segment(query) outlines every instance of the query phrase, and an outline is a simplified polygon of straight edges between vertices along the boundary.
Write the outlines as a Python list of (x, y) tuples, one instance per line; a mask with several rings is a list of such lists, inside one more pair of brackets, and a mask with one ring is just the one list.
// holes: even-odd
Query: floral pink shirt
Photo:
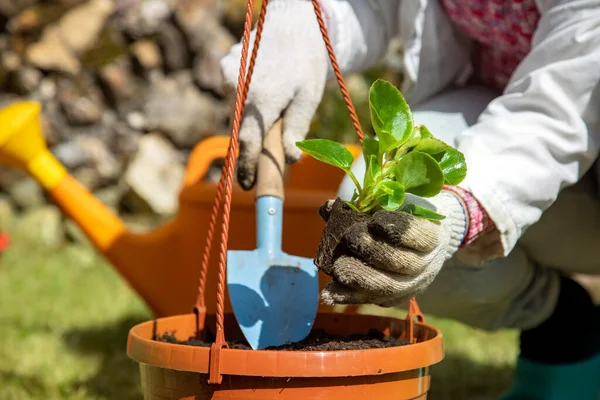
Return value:
[(504, 89), (511, 76), (522, 60), (530, 51), (532, 38), (535, 32), (540, 16), (534, 0), (440, 0), (450, 18), (458, 28), (475, 41), (475, 52), (473, 61), (475, 68), (476, 77), (483, 83), (499, 89)]
[[(531, 48), (531, 42), (540, 16), (534, 0), (441, 0), (443, 7), (455, 25), (475, 42), (475, 50), (473, 56), (473, 63), (475, 68), (474, 79), (483, 84), (501, 90), (505, 88), (511, 76), (522, 60), (529, 52)], [(485, 211), (470, 193), (458, 187), (445, 187), (461, 198), (469, 215), (469, 224), (466, 235), (461, 247), (467, 246), (495, 228), (493, 223)]]

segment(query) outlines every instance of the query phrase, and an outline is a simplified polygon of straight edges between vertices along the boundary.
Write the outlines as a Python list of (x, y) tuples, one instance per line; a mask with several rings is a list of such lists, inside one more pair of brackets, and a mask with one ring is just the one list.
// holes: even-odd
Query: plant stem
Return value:
[(362, 196), (362, 188), (359, 182), (356, 177), (351, 170), (348, 170), (347, 173), (353, 181), (357, 187), (359, 192), (359, 196)]
[(377, 202), (375, 202), (362, 209), (361, 208), (361, 212), (366, 213), (370, 211), (377, 206)]
[(359, 199), (359, 201), (357, 201), (357, 207), (362, 208), (368, 208), (369, 205), (374, 202), (376, 203), (375, 193), (368, 193), (363, 199)]
[(407, 153), (408, 149), (404, 146), (403, 146), (398, 149), (399, 150), (395, 153), (394, 158), (394, 159), (398, 159), (405, 155)]

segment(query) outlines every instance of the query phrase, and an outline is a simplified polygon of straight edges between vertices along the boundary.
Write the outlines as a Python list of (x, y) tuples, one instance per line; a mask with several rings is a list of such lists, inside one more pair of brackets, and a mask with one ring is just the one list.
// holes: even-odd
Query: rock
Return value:
[(141, 2), (140, 13), (141, 24), (151, 28), (158, 28), (163, 21), (167, 19), (170, 15), (173, 7), (172, 2), (168, 1), (160, 0), (145, 0)]
[(225, 96), (227, 90), (225, 84), (221, 69), (220, 62), (221, 57), (220, 53), (213, 53), (209, 48), (207, 51), (195, 57), (193, 69), (194, 77), (195, 81), (201, 89), (211, 91), (220, 96)]
[(82, 147), (79, 141), (75, 140), (70, 140), (61, 143), (51, 149), (52, 152), (59, 161), (69, 170), (73, 170), (79, 167), (84, 166), (89, 163), (89, 156)]
[(125, 173), (125, 180), (129, 188), (125, 201), (131, 208), (136, 207), (144, 211), (149, 210), (160, 215), (172, 215), (176, 212), (180, 187), (185, 171), (182, 158), (169, 142), (158, 134), (152, 133), (141, 138), (138, 151)]
[(115, 0), (115, 5), (117, 13), (126, 14), (133, 8), (139, 4), (141, 0)]
[(103, 101), (101, 91), (97, 88), (92, 79), (88, 74), (81, 74), (73, 78), (62, 78), (58, 80), (57, 91), (57, 98), (61, 106), (61, 108), (68, 122), (72, 125), (87, 125), (100, 122), (103, 114)]
[(124, 194), (126, 189), (125, 185), (121, 183), (116, 184), (94, 191), (94, 196), (104, 204), (108, 208), (112, 211), (116, 213), (117, 212), (120, 201)]
[(221, 74), (220, 61), (230, 50), (233, 45), (237, 42), (230, 32), (220, 24), (219, 15), (219, 10), (216, 0), (187, 0), (179, 2), (175, 12), (175, 18), (181, 28), (185, 33), (191, 49), (196, 55), (193, 62), (194, 77), (200, 88), (212, 91), (222, 96), (224, 95), (224, 82)]
[(90, 0), (72, 9), (59, 21), (58, 25), (60, 32), (63, 41), (70, 50), (76, 54), (80, 54), (92, 47), (96, 41), (108, 17), (112, 14), (114, 7), (112, 0)]
[(102, 180), (98, 172), (94, 168), (88, 167), (79, 168), (72, 172), (72, 176), (81, 184), (90, 191), (94, 190), (101, 186)]
[(0, 44), (0, 88), (5, 87), (9, 82), (10, 84), (11, 77), (18, 70), (21, 65), (21, 60), (18, 54), (5, 47)]
[(45, 78), (41, 80), (38, 90), (39, 100), (44, 102), (51, 101), (56, 96), (57, 90), (57, 86), (53, 79)]
[(65, 239), (62, 221), (62, 216), (60, 211), (55, 205), (45, 205), (45, 206), (29, 210), (22, 215), (17, 224), (14, 235), (16, 240), (25, 240), (29, 241), (37, 246), (41, 246), (49, 248), (56, 248), (63, 244)]
[(42, 77), (42, 73), (37, 69), (30, 66), (23, 65), (10, 74), (9, 83), (8, 88), (12, 91), (23, 96), (25, 96), (35, 91), (39, 87)]
[(36, 3), (36, 0), (0, 0), (0, 17), (2, 16), (7, 17), (11, 17), (17, 15), (20, 11), (24, 10), (29, 7)]
[(46, 203), (43, 191), (39, 184), (32, 177), (26, 177), (15, 182), (7, 187), (6, 190), (9, 194), (16, 205), (20, 208), (26, 210), (42, 206)]
[(125, 6), (129, 9), (123, 15), (121, 22), (124, 31), (133, 38), (137, 39), (157, 33), (162, 24), (169, 18), (172, 12), (173, 5), (173, 1), (161, 0), (139, 0), (134, 3)]
[(134, 43), (131, 47), (132, 53), (137, 62), (144, 71), (154, 70), (162, 67), (162, 61), (159, 47), (156, 43), (150, 40), (139, 40)]
[(108, 109), (103, 112), (101, 120), (102, 124), (106, 124), (106, 125), (114, 128), (115, 125), (119, 122), (119, 118), (117, 114), (114, 110)]
[(124, 56), (118, 58), (100, 69), (99, 75), (100, 81), (104, 88), (110, 103), (120, 113), (125, 114), (130, 111), (137, 110), (142, 106), (145, 101), (147, 88), (147, 84), (141, 79), (133, 75), (130, 60)]
[(144, 130), (144, 129), (147, 125), (146, 119), (144, 115), (142, 113), (138, 112), (132, 112), (128, 114), (127, 113), (126, 119), (127, 123), (132, 129), (139, 130)]
[(74, 75), (78, 73), (81, 67), (78, 59), (66, 45), (62, 40), (60, 33), (60, 29), (56, 26), (48, 26), (45, 30), (40, 41), (28, 47), (26, 51), (26, 59), (31, 63), (37, 67), (44, 70), (54, 70)]
[(159, 79), (153, 85), (147, 101), (144, 105), (143, 111), (147, 119), (147, 129), (164, 132), (178, 147), (192, 147), (203, 137), (214, 132), (217, 128), (217, 114), (215, 103), (211, 97), (201, 92), (193, 85), (190, 74), (186, 71), (175, 75)]
[(80, 59), (82, 67), (87, 70), (95, 71), (122, 56), (128, 56), (129, 52), (128, 45), (117, 25), (113, 19), (109, 19), (99, 34), (98, 39), (93, 46), (81, 54)]
[(61, 142), (68, 140), (72, 137), (72, 133), (68, 123), (61, 110), (60, 104), (56, 101), (52, 100), (43, 103), (43, 107), (41, 117), (43, 131), (47, 141), (48, 146), (51, 147)]
[(36, 37), (42, 31), (43, 27), (57, 21), (69, 10), (69, 6), (56, 1), (48, 2), (42, 2), (38, 1), (36, 4), (24, 10), (9, 20), (6, 27), (8, 31), (14, 35)]
[(46, 70), (55, 70), (75, 75), (81, 68), (78, 56), (91, 48), (97, 40), (100, 33), (109, 15), (113, 12), (114, 6), (111, 0), (89, 0), (89, 1), (73, 8), (56, 23), (48, 26), (44, 31), (40, 40), (28, 47), (26, 54), (27, 60), (39, 68)]
[(67, 7), (71, 7), (71, 8), (80, 4), (88, 0), (54, 0), (56, 3)]
[(46, 142), (47, 147), (51, 148), (59, 143), (60, 138), (60, 134), (55, 130), (53, 125), (49, 122), (47, 118), (47, 114), (43, 113), (40, 117), (42, 129)]
[[(106, 125), (105, 123), (100, 123), (83, 126), (72, 126), (65, 123), (61, 129), (61, 141), (75, 140), (79, 140), (82, 138), (92, 137), (101, 142), (103, 147), (110, 146), (115, 136), (113, 126)], [(61, 124), (66, 121), (58, 121), (57, 124)]]
[(12, 51), (7, 49), (1, 54), (2, 60), (2, 66), (3, 70), (9, 73), (17, 70), (21, 65), (21, 60), (18, 54)]
[(12, 203), (9, 197), (4, 194), (0, 194), (0, 232), (11, 231), (15, 222), (15, 211)]
[(189, 53), (186, 44), (184, 35), (173, 25), (169, 23), (163, 23), (157, 33), (157, 42), (161, 49), (164, 56), (164, 64), (168, 70), (172, 71), (185, 69), (189, 66), (191, 62)]
[(91, 166), (98, 174), (100, 178), (110, 180), (118, 177), (121, 171), (121, 165), (114, 157), (104, 142), (100, 139), (96, 137), (88, 135), (77, 136), (77, 140), (85, 153), (88, 154), (91, 161)]
[(25, 10), (11, 19), (6, 25), (6, 29), (13, 34), (23, 33), (34, 32), (40, 28), (41, 24), (41, 20), (39, 11), (39, 7), (33, 7)]
[(189, 43), (190, 47), (193, 52), (198, 52), (204, 47), (206, 43), (215, 39), (215, 36), (223, 35), (226, 30), (221, 25), (218, 5), (215, 0), (183, 0), (176, 3), (174, 14), (175, 20), (185, 34)]
[[(119, 176), (121, 169), (121, 165), (111, 152), (104, 141), (95, 136), (82, 134), (76, 136), (71, 140), (62, 143), (52, 148), (52, 152), (61, 163), (69, 170), (77, 170), (77, 174), (81, 174), (81, 181), (85, 180), (89, 183), (86, 187), (97, 187), (103, 181), (111, 181), (115, 179)], [(84, 167), (91, 169), (93, 174), (85, 169)]]
[(142, 136), (141, 132), (130, 127), (123, 123), (117, 123), (114, 127), (115, 137), (112, 144), (112, 151), (126, 158), (130, 155), (134, 155), (138, 148), (140, 140)]

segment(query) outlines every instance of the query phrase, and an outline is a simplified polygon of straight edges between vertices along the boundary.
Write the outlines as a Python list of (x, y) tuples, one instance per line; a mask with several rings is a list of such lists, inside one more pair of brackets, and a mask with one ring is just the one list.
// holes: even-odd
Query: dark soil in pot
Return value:
[(371, 216), (354, 210), (347, 205), (338, 197), (334, 203), (316, 253), (315, 260), (315, 265), (326, 274), (330, 275), (331, 267), (335, 258), (345, 252), (345, 248), (341, 240), (343, 236), (351, 226), (357, 223), (365, 223)]
[[(381, 348), (387, 348), (406, 345), (410, 342), (393, 338), (386, 336), (380, 331), (374, 329), (365, 334), (359, 334), (344, 336), (331, 335), (322, 330), (313, 330), (306, 339), (302, 341), (281, 346), (267, 348), (267, 350), (286, 351), (325, 351), (358, 350)], [(205, 347), (210, 347), (214, 340), (204, 341), (193, 338), (184, 341), (178, 340), (175, 336), (175, 332), (164, 333), (156, 338), (155, 340), (176, 344)], [(230, 349), (236, 349), (251, 350), (251, 347), (244, 341), (229, 341), (228, 344)]]

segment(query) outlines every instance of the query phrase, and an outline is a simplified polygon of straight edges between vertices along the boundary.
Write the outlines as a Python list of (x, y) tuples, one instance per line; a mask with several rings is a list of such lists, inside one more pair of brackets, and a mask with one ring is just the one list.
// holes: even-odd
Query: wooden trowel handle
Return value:
[(285, 168), (285, 160), (282, 139), (283, 128), (281, 118), (275, 122), (271, 128), (266, 134), (263, 141), (263, 148), (258, 160), (256, 187), (256, 198), (264, 196), (274, 196), (282, 200), (284, 199), (283, 177)]

